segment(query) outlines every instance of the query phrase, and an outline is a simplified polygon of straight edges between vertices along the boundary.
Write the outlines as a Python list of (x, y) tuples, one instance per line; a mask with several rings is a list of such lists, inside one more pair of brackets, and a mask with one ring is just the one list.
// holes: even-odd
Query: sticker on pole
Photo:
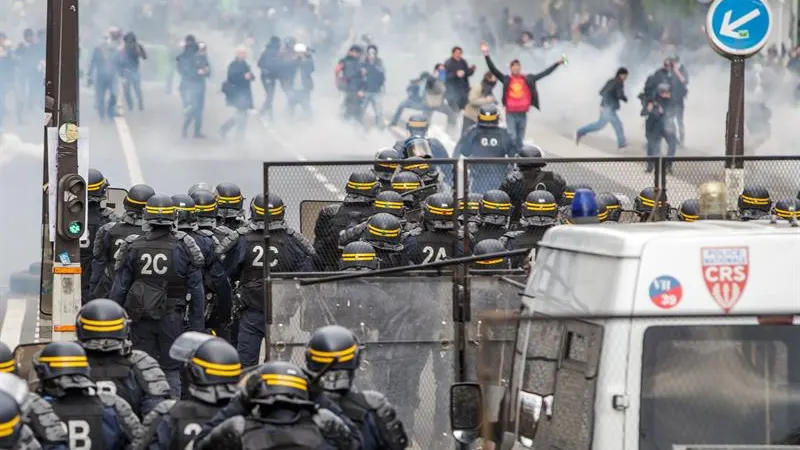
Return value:
[(64, 123), (59, 128), (59, 137), (61, 141), (71, 144), (77, 141), (79, 137), (79, 130), (78, 126), (72, 123)]
[(649, 290), (649, 295), (653, 304), (662, 309), (668, 310), (678, 306), (682, 299), (683, 291), (681, 283), (674, 277), (666, 275), (662, 275), (652, 281)]
[(739, 301), (747, 284), (749, 272), (749, 252), (748, 247), (715, 247), (701, 249), (702, 265), (702, 272), (708, 291), (720, 307), (728, 314)]
[(715, 0), (708, 9), (706, 20), (706, 32), (708, 40), (714, 50), (726, 57), (748, 57), (758, 52), (768, 41), (773, 23), (773, 18), (771, 10), (766, 0)]

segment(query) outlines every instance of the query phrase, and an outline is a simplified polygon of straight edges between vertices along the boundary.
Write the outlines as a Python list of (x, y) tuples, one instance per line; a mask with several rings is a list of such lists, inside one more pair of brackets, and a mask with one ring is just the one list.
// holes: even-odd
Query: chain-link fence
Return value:
[[(766, 321), (755, 316), (651, 317), (546, 316), (526, 311), (521, 314), (484, 313), (480, 318), (485, 329), (478, 377), (484, 389), (484, 438), (497, 442), (506, 431), (529, 448), (568, 448), (576, 450), (596, 448), (598, 441), (609, 447), (624, 447), (622, 433), (606, 431), (632, 423), (624, 416), (634, 414), (639, 428), (628, 431), (639, 438), (638, 449), (769, 449), (776, 445), (800, 445), (800, 427), (796, 419), (800, 406), (797, 393), (800, 388), (800, 353), (794, 344), (800, 337), (800, 328)], [(509, 328), (515, 330), (515, 344), (504, 347), (503, 355), (499, 357), (497, 347), (491, 345), (491, 331), (503, 333)], [(506, 397), (501, 403), (487, 395), (492, 386), (502, 387)], [(498, 372), (497, 358), (511, 359), (507, 367)]]

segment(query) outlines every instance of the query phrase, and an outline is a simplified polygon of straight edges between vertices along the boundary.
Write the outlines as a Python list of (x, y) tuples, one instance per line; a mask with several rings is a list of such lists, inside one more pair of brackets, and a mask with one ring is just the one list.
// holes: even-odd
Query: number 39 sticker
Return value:
[(653, 280), (650, 285), (649, 290), (649, 296), (654, 305), (662, 309), (671, 309), (677, 306), (681, 301), (683, 292), (681, 284), (675, 277), (664, 275)]

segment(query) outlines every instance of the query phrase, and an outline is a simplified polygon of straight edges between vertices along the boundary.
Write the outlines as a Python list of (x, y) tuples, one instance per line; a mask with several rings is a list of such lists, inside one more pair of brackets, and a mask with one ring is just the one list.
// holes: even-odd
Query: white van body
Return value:
[[(785, 223), (714, 221), (672, 222), (559, 226), (548, 231), (540, 244), (535, 265), (527, 283), (524, 301), (527, 311), (552, 316), (650, 316), (642, 319), (585, 319), (604, 326), (594, 406), (592, 450), (638, 450), (640, 446), (640, 412), (642, 386), (643, 344), (648, 328), (661, 325), (758, 325), (757, 315), (800, 313), (800, 229)], [(669, 318), (680, 315), (720, 315), (716, 317)], [(694, 442), (672, 442), (668, 448), (679, 448)], [(723, 317), (727, 315), (753, 314), (747, 318)], [(552, 408), (558, 408), (557, 397)]]

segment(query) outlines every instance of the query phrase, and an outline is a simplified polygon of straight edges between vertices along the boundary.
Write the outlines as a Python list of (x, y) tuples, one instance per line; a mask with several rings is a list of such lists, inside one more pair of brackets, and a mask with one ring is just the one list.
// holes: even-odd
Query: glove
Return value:
[(194, 449), (199, 450), (210, 450), (222, 448), (229, 450), (242, 450), (241, 437), (245, 427), (245, 420), (243, 416), (236, 416), (226, 420), (212, 430), (206, 437), (195, 443)]

